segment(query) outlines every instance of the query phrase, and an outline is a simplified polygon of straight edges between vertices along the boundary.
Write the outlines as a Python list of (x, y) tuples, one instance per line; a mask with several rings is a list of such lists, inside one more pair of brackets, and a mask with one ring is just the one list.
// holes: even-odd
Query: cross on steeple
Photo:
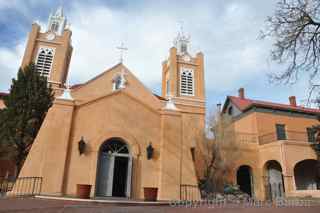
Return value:
[(116, 48), (120, 51), (120, 63), (124, 62), (123, 61), (123, 58), (124, 52), (128, 50), (128, 48), (124, 46), (124, 44), (125, 43), (121, 42), (121, 45)]
[(182, 21), (178, 21), (179, 30), (181, 30), (177, 33), (181, 33), (183, 36), (184, 32), (184, 21), (180, 20)]
[(177, 36), (174, 40), (174, 45), (177, 49), (179, 55), (182, 55), (187, 53), (188, 51), (188, 45), (190, 38), (190, 36), (185, 35), (183, 26), (184, 24), (183, 20), (178, 22), (180, 30), (180, 32), (179, 30)]

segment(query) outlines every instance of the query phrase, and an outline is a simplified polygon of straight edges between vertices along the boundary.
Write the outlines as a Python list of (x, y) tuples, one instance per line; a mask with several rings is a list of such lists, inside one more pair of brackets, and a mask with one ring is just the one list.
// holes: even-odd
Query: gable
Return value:
[(228, 101), (224, 107), (223, 113), (229, 115), (227, 116), (235, 117), (241, 114), (242, 112), (232, 101)]
[(93, 139), (102, 135), (106, 132), (119, 131), (124, 131), (130, 133), (130, 135), (145, 137), (150, 134), (159, 136), (160, 120), (160, 114), (152, 108), (124, 91), (119, 91), (84, 104), (76, 106), (74, 116), (74, 127), (76, 138), (80, 138), (85, 133), (87, 138)]
[(144, 86), (123, 64), (118, 64), (113, 67), (85, 83), (74, 88), (71, 92), (73, 97), (78, 103), (82, 103), (90, 101), (115, 92), (113, 89), (113, 80), (115, 77), (123, 72), (125, 73), (125, 78), (127, 83), (125, 88), (120, 90), (124, 90), (130, 95), (151, 106), (156, 109), (160, 108), (161, 106), (160, 100), (153, 95), (151, 91)]

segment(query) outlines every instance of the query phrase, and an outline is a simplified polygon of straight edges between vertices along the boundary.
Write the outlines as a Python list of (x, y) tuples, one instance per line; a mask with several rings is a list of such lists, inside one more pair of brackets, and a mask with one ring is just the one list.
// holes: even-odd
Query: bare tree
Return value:
[(234, 136), (231, 126), (231, 119), (225, 116), (221, 116), (220, 113), (214, 112), (209, 118), (207, 124), (209, 135), (211, 134), (213, 138), (209, 138), (206, 136), (208, 135), (204, 136), (203, 143), (205, 147), (203, 153), (205, 166), (202, 183), (202, 189), (208, 193), (217, 192), (223, 192), (223, 187), (227, 184), (232, 184), (232, 180), (230, 180), (231, 173), (234, 168), (236, 160), (240, 157), (240, 151)]
[(269, 37), (275, 39), (271, 53), (272, 59), (273, 60), (286, 65), (286, 69), (279, 73), (271, 74), (271, 79), (278, 82), (291, 83), (296, 82), (302, 73), (308, 73), (310, 78), (311, 88), (313, 92), (318, 85), (313, 83), (316, 77), (319, 77), (320, 55), (320, 0), (280, 0), (277, 4), (276, 10), (274, 15), (267, 18), (267, 24), (266, 28), (262, 33), (262, 38)]

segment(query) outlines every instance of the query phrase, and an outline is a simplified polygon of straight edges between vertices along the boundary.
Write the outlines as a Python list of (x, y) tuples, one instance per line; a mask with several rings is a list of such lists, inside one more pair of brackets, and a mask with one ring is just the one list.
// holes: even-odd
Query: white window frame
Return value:
[[(40, 73), (40, 75), (46, 77), (48, 79), (50, 78), (52, 70), (52, 68), (54, 61), (55, 53), (55, 49), (54, 47), (40, 46), (38, 50), (37, 57), (35, 62), (36, 68), (38, 73)], [(38, 66), (37, 68), (38, 63), (38, 59), (39, 59), (40, 52), (44, 51), (42, 50), (47, 51), (51, 50), (52, 52), (52, 62), (51, 62), (48, 75), (44, 75), (43, 72), (43, 67), (41, 71), (38, 71)]]
[[(122, 89), (121, 88), (121, 84), (122, 78), (120, 74), (117, 74), (113, 77), (112, 82), (112, 88), (113, 86), (112, 90), (115, 91)], [(120, 82), (117, 81), (121, 80), (120, 81)], [(119, 82), (119, 86), (118, 84)]]
[[(180, 71), (180, 95), (185, 96), (194, 96), (195, 93), (194, 89), (195, 87), (194, 70), (190, 68), (181, 68)], [(192, 93), (189, 93), (188, 91), (189, 83), (186, 78), (186, 85), (185, 83), (186, 87), (186, 92), (183, 92), (182, 82), (184, 75), (187, 76), (188, 76), (189, 73), (191, 73), (192, 81)]]

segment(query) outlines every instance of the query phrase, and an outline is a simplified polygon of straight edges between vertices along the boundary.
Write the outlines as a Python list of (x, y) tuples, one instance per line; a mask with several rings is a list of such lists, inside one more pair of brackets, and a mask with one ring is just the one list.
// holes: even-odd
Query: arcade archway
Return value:
[(253, 194), (253, 181), (252, 168), (248, 166), (244, 165), (242, 166), (240, 166), (237, 171), (237, 185), (239, 185), (241, 191), (248, 194), (248, 195), (252, 196)]
[(275, 199), (279, 198), (284, 197), (284, 193), (285, 191), (283, 177), (282, 172), (282, 168), (279, 162), (274, 160), (270, 160), (265, 163), (265, 167), (266, 181), (265, 186), (267, 199), (275, 200)]
[(297, 163), (294, 168), (294, 176), (295, 180), (296, 190), (319, 190), (320, 188), (320, 183), (319, 178), (317, 172), (317, 161), (312, 159), (307, 159), (309, 160), (304, 160)]

